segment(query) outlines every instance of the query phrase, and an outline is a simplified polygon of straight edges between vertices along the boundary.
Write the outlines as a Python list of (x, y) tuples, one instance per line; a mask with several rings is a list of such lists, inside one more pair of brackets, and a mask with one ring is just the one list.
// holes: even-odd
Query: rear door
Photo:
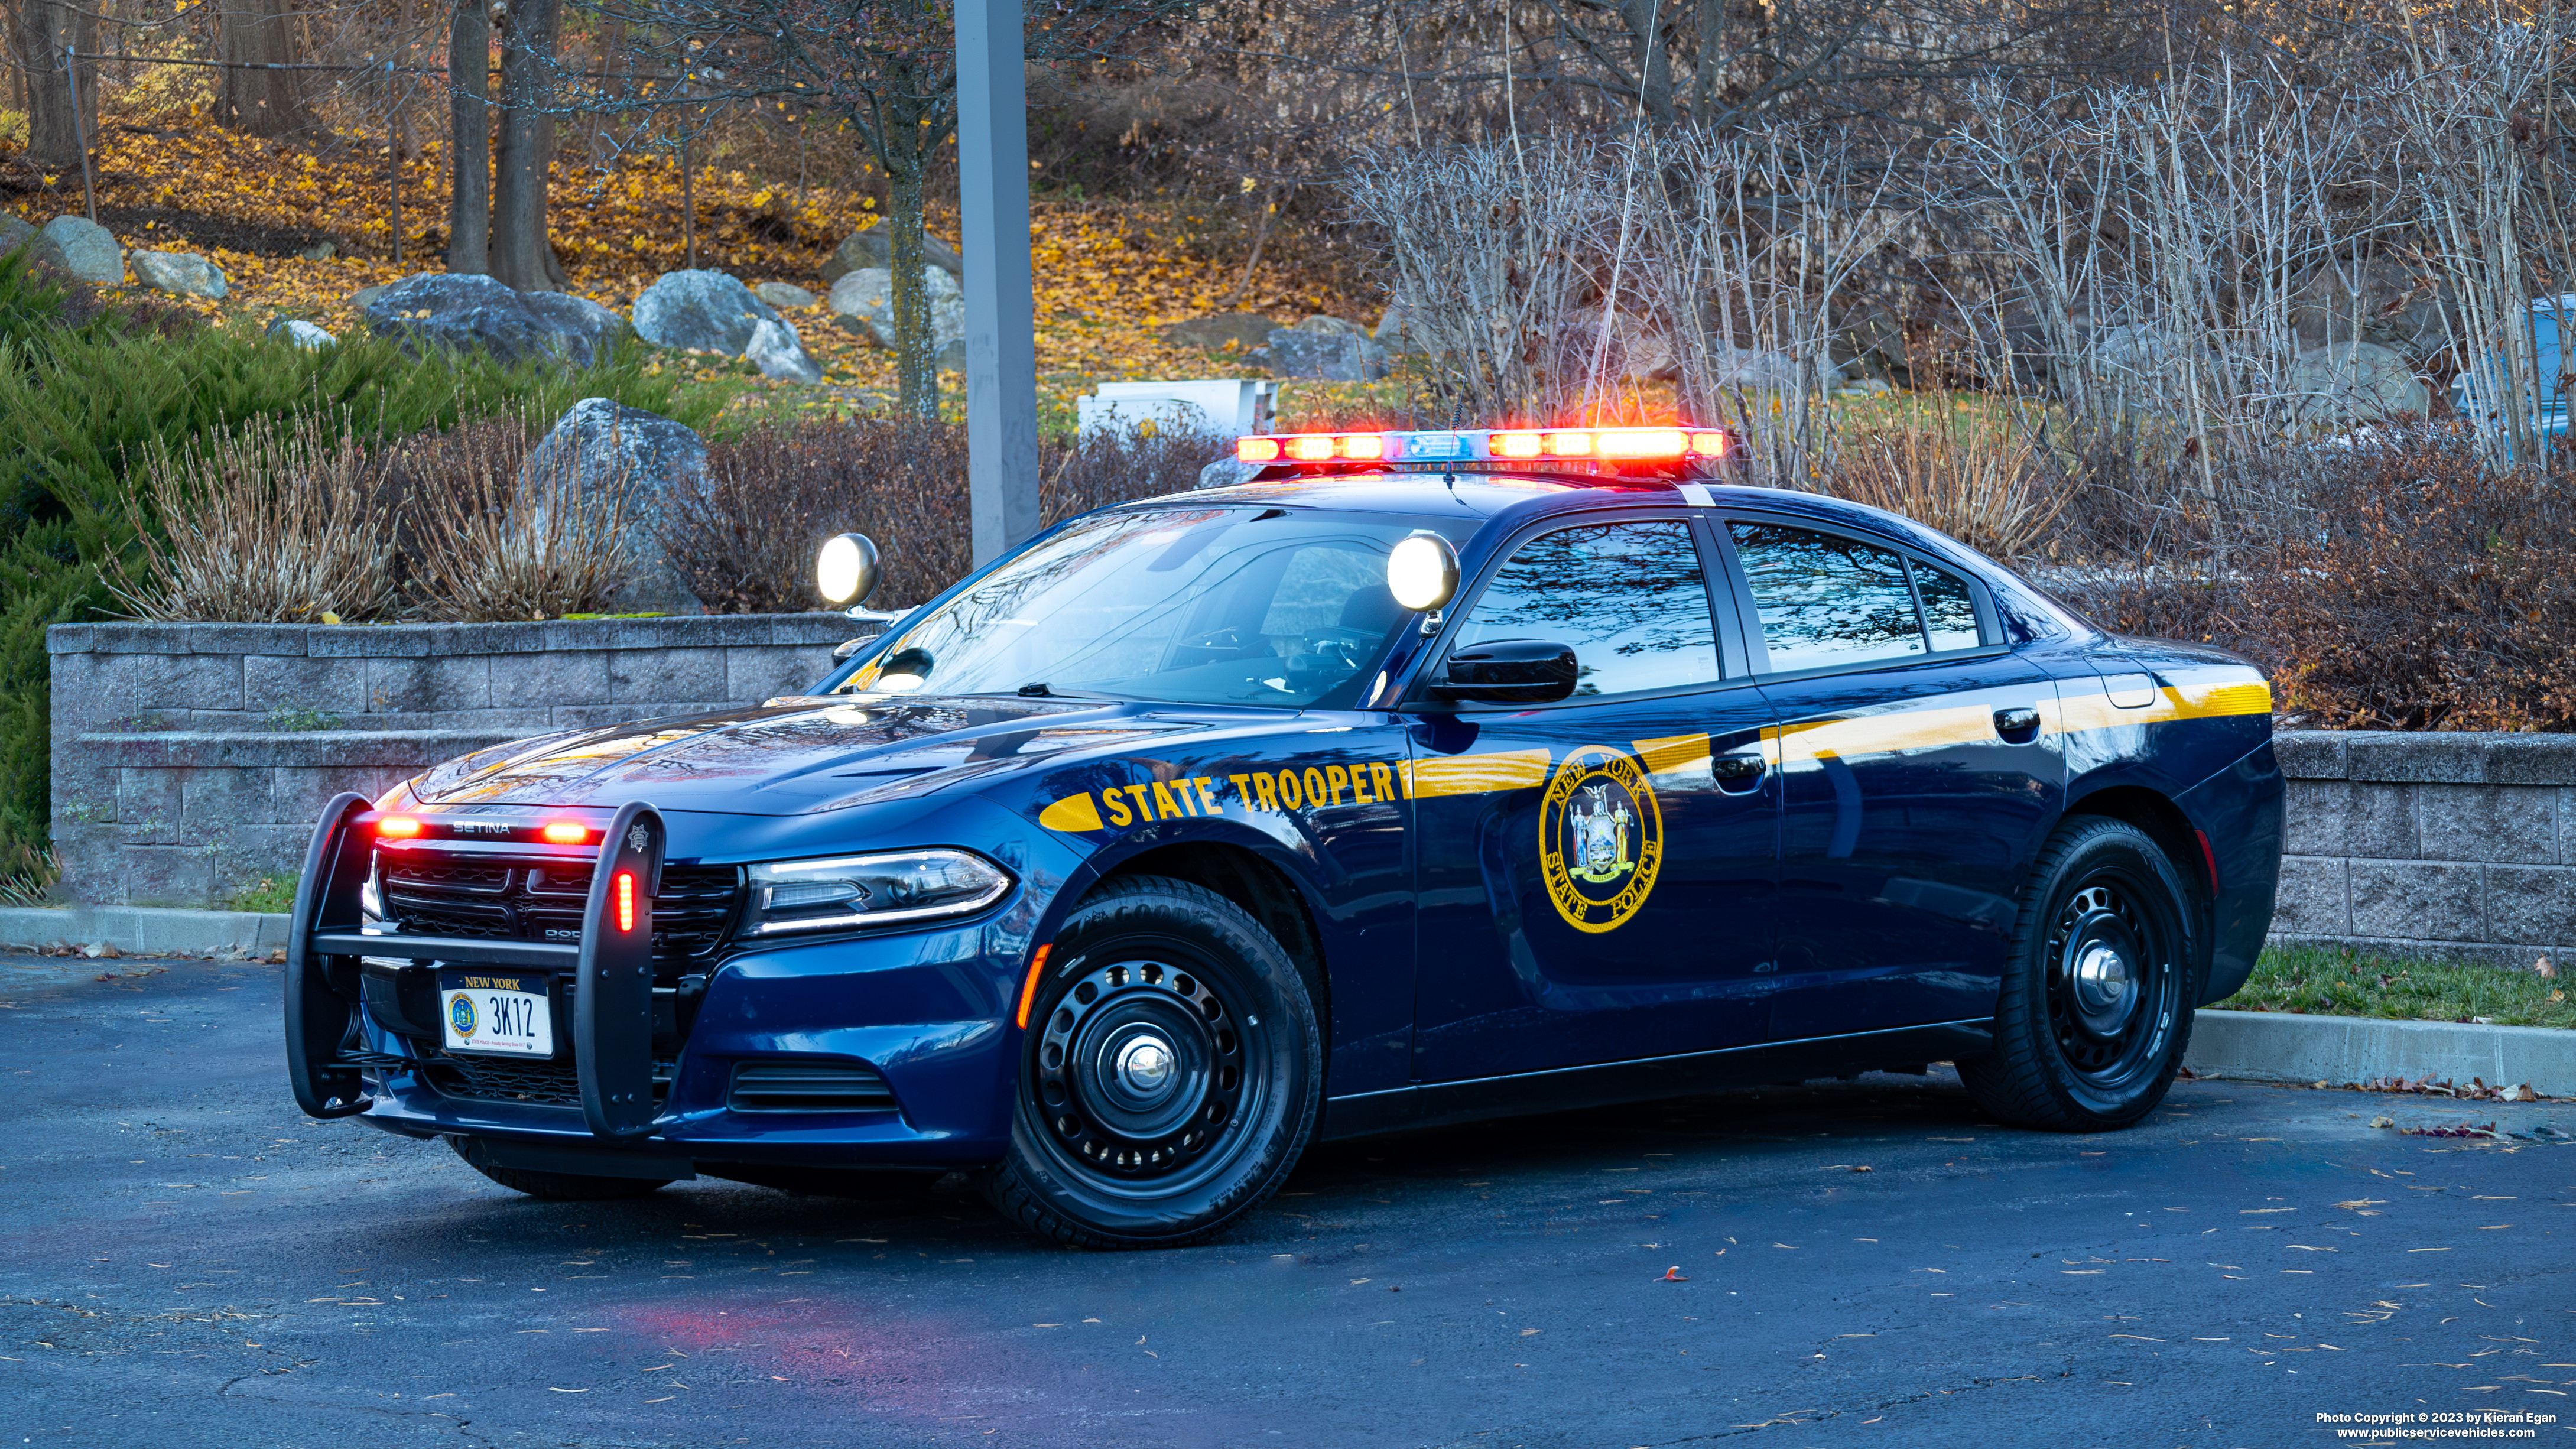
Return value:
[(1783, 805), (1780, 921), (1770, 1035), (1781, 1040), (1978, 1017), (1992, 1013), (2023, 874), (2062, 805), (2064, 773), (2056, 735), (2042, 732), (2057, 695), (2050, 675), (2005, 647), (1990, 597), (1962, 570), (1878, 538), (1755, 514), (1724, 519), (1725, 540), (1764, 694), (1773, 702)]
[(1581, 671), (1575, 697), (1544, 707), (1414, 707), (1411, 776), (1421, 923), (1415, 1079), (1442, 1082), (1702, 1050), (1756, 1040), (1762, 1033), (1761, 968), (1770, 960), (1778, 794), (1761, 754), (1771, 707), (1753, 684), (1731, 616), (1731, 597), (1712, 591), (1706, 530), (1676, 510), (1544, 524), (1515, 543), (1479, 590), (1468, 594), (1445, 650), (1509, 639), (1549, 640), (1573, 648)]

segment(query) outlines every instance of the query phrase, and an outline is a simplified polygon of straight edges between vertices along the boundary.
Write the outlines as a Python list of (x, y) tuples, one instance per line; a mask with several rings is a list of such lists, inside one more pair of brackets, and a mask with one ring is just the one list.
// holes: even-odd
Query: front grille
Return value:
[[(578, 944), (581, 913), (594, 869), (591, 863), (385, 853), (379, 855), (385, 904), (404, 933), (482, 939), (511, 939)], [(741, 897), (741, 872), (734, 866), (667, 865), (653, 903), (655, 959), (674, 962), (710, 955), (723, 943)]]
[(821, 1112), (891, 1110), (897, 1103), (880, 1074), (872, 1068), (858, 1063), (739, 1062), (734, 1069), (727, 1104), (734, 1111), (785, 1112)]
[[(503, 1058), (458, 1055), (442, 1052), (429, 1057), (421, 1066), (430, 1084), (445, 1096), (471, 1100), (577, 1107), (581, 1102), (575, 1063), (568, 1052), (551, 1059), (514, 1060)], [(653, 1092), (657, 1102), (666, 1100), (675, 1064), (667, 1060), (655, 1061)]]

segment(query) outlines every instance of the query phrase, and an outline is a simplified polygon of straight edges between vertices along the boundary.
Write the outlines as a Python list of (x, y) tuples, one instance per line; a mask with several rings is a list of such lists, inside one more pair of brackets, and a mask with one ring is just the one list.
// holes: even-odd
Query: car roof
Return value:
[[(1613, 479), (1541, 472), (1459, 472), (1452, 481), (1435, 471), (1376, 470), (1286, 476), (1144, 500), (1126, 507), (1169, 506), (1175, 504), (1237, 503), (1303, 507), (1415, 517), (1447, 515), (1480, 521), (1509, 516), (1513, 524), (1551, 515), (1610, 506), (1682, 502), (1679, 483), (1661, 479)], [(1785, 489), (1714, 483), (1704, 485), (1711, 502), (1721, 506), (1797, 515), (1822, 523), (1874, 532), (1944, 557), (1992, 563), (1952, 540), (1899, 515), (1827, 495)]]

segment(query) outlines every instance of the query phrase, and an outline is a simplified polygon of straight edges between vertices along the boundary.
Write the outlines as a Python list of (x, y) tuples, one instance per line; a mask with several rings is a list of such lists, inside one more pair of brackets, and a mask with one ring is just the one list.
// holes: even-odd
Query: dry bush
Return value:
[[(876, 420), (810, 422), (709, 446), (709, 488), (699, 496), (673, 495), (662, 522), (663, 542), (696, 593), (715, 612), (786, 612), (828, 607), (815, 590), (813, 564), (821, 540), (842, 532), (863, 532), (879, 545), (886, 573), (869, 606), (899, 610), (932, 597), (972, 569), (973, 545), (964, 429), (952, 425)], [(1108, 431), (1078, 449), (1051, 444), (1041, 451), (1041, 516), (1045, 525), (1108, 504), (1192, 488), (1204, 464), (1231, 451), (1231, 438), (1167, 427), (1149, 432)]]
[(2107, 628), (2216, 643), (2252, 657), (2272, 675), (2284, 724), (2377, 729), (2576, 730), (2576, 584), (2564, 562), (2576, 552), (2576, 477), (2533, 469), (2496, 474), (2469, 439), (2419, 434), (2388, 447), (2282, 456), (2265, 479), (2237, 480), (2246, 497), (2269, 497), (2269, 515), (2249, 515), (2225, 565), (2184, 572), (2153, 570), (2058, 589)]
[(222, 435), (178, 454), (159, 449), (144, 458), (144, 486), (126, 502), (144, 556), (142, 578), (129, 572), (122, 557), (110, 560), (108, 587), (141, 618), (161, 621), (312, 622), (328, 614), (351, 621), (381, 618), (395, 603), (396, 510), (385, 507), (380, 468), (355, 436), (312, 415), (255, 421), (239, 435)]
[(413, 546), (408, 552), (416, 610), (428, 618), (466, 622), (526, 621), (600, 610), (625, 580), (629, 564), (626, 536), (636, 501), (636, 483), (621, 466), (585, 486), (578, 448), (565, 447), (541, 476), (522, 476), (538, 432), (526, 419), (505, 417), (467, 422), (444, 434), (425, 434), (400, 446), (395, 467), (413, 503)]
[(2050, 533), (2065, 507), (2067, 492), (2050, 484), (2033, 440), (2021, 432), (1964, 440), (1948, 427), (1888, 429), (1842, 439), (1835, 470), (1822, 480), (1822, 491), (1905, 516), (1940, 531), (2000, 560), (2025, 556)]

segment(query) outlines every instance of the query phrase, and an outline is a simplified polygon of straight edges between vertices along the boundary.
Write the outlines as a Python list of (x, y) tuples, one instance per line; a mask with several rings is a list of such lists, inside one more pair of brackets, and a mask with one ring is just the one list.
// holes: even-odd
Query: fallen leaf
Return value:
[(1685, 1276), (1680, 1274), (1678, 1264), (1669, 1268), (1664, 1276), (1656, 1281), (1689, 1281)]

